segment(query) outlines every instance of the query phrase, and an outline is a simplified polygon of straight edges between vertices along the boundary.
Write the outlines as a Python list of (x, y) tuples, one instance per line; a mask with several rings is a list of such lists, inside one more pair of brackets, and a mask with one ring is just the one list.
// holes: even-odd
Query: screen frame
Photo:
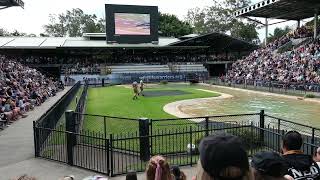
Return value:
[[(144, 6), (128, 5), (106, 4), (105, 3), (106, 21), (106, 37), (107, 43), (131, 44), (148, 43), (158, 43), (158, 28), (159, 20), (158, 7), (156, 6)], [(115, 32), (115, 13), (119, 13), (140, 14), (149, 14), (150, 16), (150, 35), (116, 35)]]

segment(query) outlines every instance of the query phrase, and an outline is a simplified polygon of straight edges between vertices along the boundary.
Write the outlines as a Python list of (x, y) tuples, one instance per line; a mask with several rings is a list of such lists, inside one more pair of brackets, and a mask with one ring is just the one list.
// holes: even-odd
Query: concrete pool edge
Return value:
[(257, 91), (245, 89), (230, 87), (221, 86), (217, 85), (213, 85), (204, 83), (200, 83), (198, 84), (204, 86), (209, 87), (222, 88), (232, 90), (238, 90), (238, 91), (254, 93), (263, 95), (279, 97), (293, 99), (302, 101), (311, 102), (320, 103), (320, 99), (318, 98), (305, 98), (300, 96), (288, 95), (274, 93), (268, 92)]
[(180, 107), (188, 105), (197, 104), (204, 102), (221, 99), (224, 99), (233, 98), (233, 96), (229, 94), (219, 92), (215, 91), (208, 90), (202, 89), (195, 89), (197, 90), (206, 92), (215, 93), (219, 94), (220, 96), (215, 97), (203, 98), (199, 98), (182, 100), (173, 102), (166, 104), (163, 108), (164, 111), (169, 114), (175, 116), (179, 118), (189, 118), (194, 117), (197, 115), (188, 114), (181, 111)]

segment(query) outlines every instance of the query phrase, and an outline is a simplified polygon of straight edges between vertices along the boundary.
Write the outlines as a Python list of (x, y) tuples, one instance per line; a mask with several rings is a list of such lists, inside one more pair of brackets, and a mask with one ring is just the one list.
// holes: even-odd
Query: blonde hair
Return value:
[(146, 179), (149, 180), (155, 180), (157, 171), (158, 164), (161, 169), (161, 176), (159, 177), (157, 177), (161, 180), (172, 180), (172, 177), (170, 172), (170, 168), (168, 163), (165, 159), (164, 157), (160, 156), (153, 156), (149, 161), (146, 168)]
[[(237, 167), (235, 167), (231, 166), (226, 168), (218, 174), (220, 174), (220, 176), (225, 177), (233, 178), (241, 176), (242, 172), (240, 171), (242, 170)], [(196, 180), (214, 180), (214, 178), (209, 175), (202, 167), (200, 160), (198, 160), (197, 169)], [(250, 169), (242, 179), (243, 180), (253, 180), (253, 176), (251, 171)]]

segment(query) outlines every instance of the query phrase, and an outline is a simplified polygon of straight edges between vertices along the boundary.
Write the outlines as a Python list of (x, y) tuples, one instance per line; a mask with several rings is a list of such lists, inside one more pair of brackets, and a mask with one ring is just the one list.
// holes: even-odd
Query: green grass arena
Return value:
[[(86, 106), (86, 113), (89, 114), (103, 115), (136, 119), (143, 118), (156, 119), (175, 118), (175, 117), (163, 111), (164, 106), (169, 103), (181, 100), (189, 99), (213, 97), (219, 96), (219, 94), (215, 93), (200, 91), (198, 86), (170, 84), (171, 85), (157, 85), (147, 86), (145, 89), (145, 93), (153, 92), (158, 93), (163, 91), (165, 93), (160, 96), (139, 96), (139, 100), (133, 100), (133, 90), (128, 86), (115, 86), (99, 88), (91, 88), (88, 90), (88, 94)], [(107, 134), (119, 134), (129, 132), (134, 132), (138, 131), (138, 125), (137, 121), (123, 120), (112, 118), (107, 118), (106, 122)], [(85, 116), (83, 124), (83, 130), (85, 131), (104, 132), (104, 120), (102, 117), (90, 116)], [(164, 95), (168, 91), (179, 91), (183, 93), (180, 95)], [(184, 120), (180, 120), (174, 123), (182, 124), (190, 121)], [(159, 129), (167, 129), (167, 126), (159, 127)]]

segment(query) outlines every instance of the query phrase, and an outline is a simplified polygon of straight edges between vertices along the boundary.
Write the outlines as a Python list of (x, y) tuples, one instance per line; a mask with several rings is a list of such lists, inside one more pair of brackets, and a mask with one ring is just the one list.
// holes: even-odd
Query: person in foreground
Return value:
[(240, 138), (229, 134), (221, 133), (222, 134), (212, 135), (204, 138), (200, 143), (199, 148), (200, 156), (200, 160), (198, 161), (197, 174), (193, 179), (196, 180), (252, 180), (253, 178), (249, 166), (248, 156), (243, 144)]
[(146, 180), (173, 180), (173, 178), (170, 172), (170, 168), (168, 163), (163, 156), (153, 156), (149, 161), (146, 168)]
[(312, 156), (304, 154), (301, 150), (302, 144), (303, 142), (302, 137), (300, 133), (296, 131), (288, 131), (283, 137), (282, 141), (282, 145), (283, 157), (286, 162), (286, 164), (288, 167), (287, 174), (291, 176), (293, 179), (297, 180), (308, 179), (306, 180), (320, 179), (320, 172), (319, 165), (313, 160)]
[(251, 165), (253, 174), (255, 180), (290, 180), (293, 178), (290, 178), (287, 174), (287, 168), (286, 163), (283, 157), (281, 157), (278, 153), (274, 152), (262, 151), (263, 152), (259, 152), (252, 157)]

